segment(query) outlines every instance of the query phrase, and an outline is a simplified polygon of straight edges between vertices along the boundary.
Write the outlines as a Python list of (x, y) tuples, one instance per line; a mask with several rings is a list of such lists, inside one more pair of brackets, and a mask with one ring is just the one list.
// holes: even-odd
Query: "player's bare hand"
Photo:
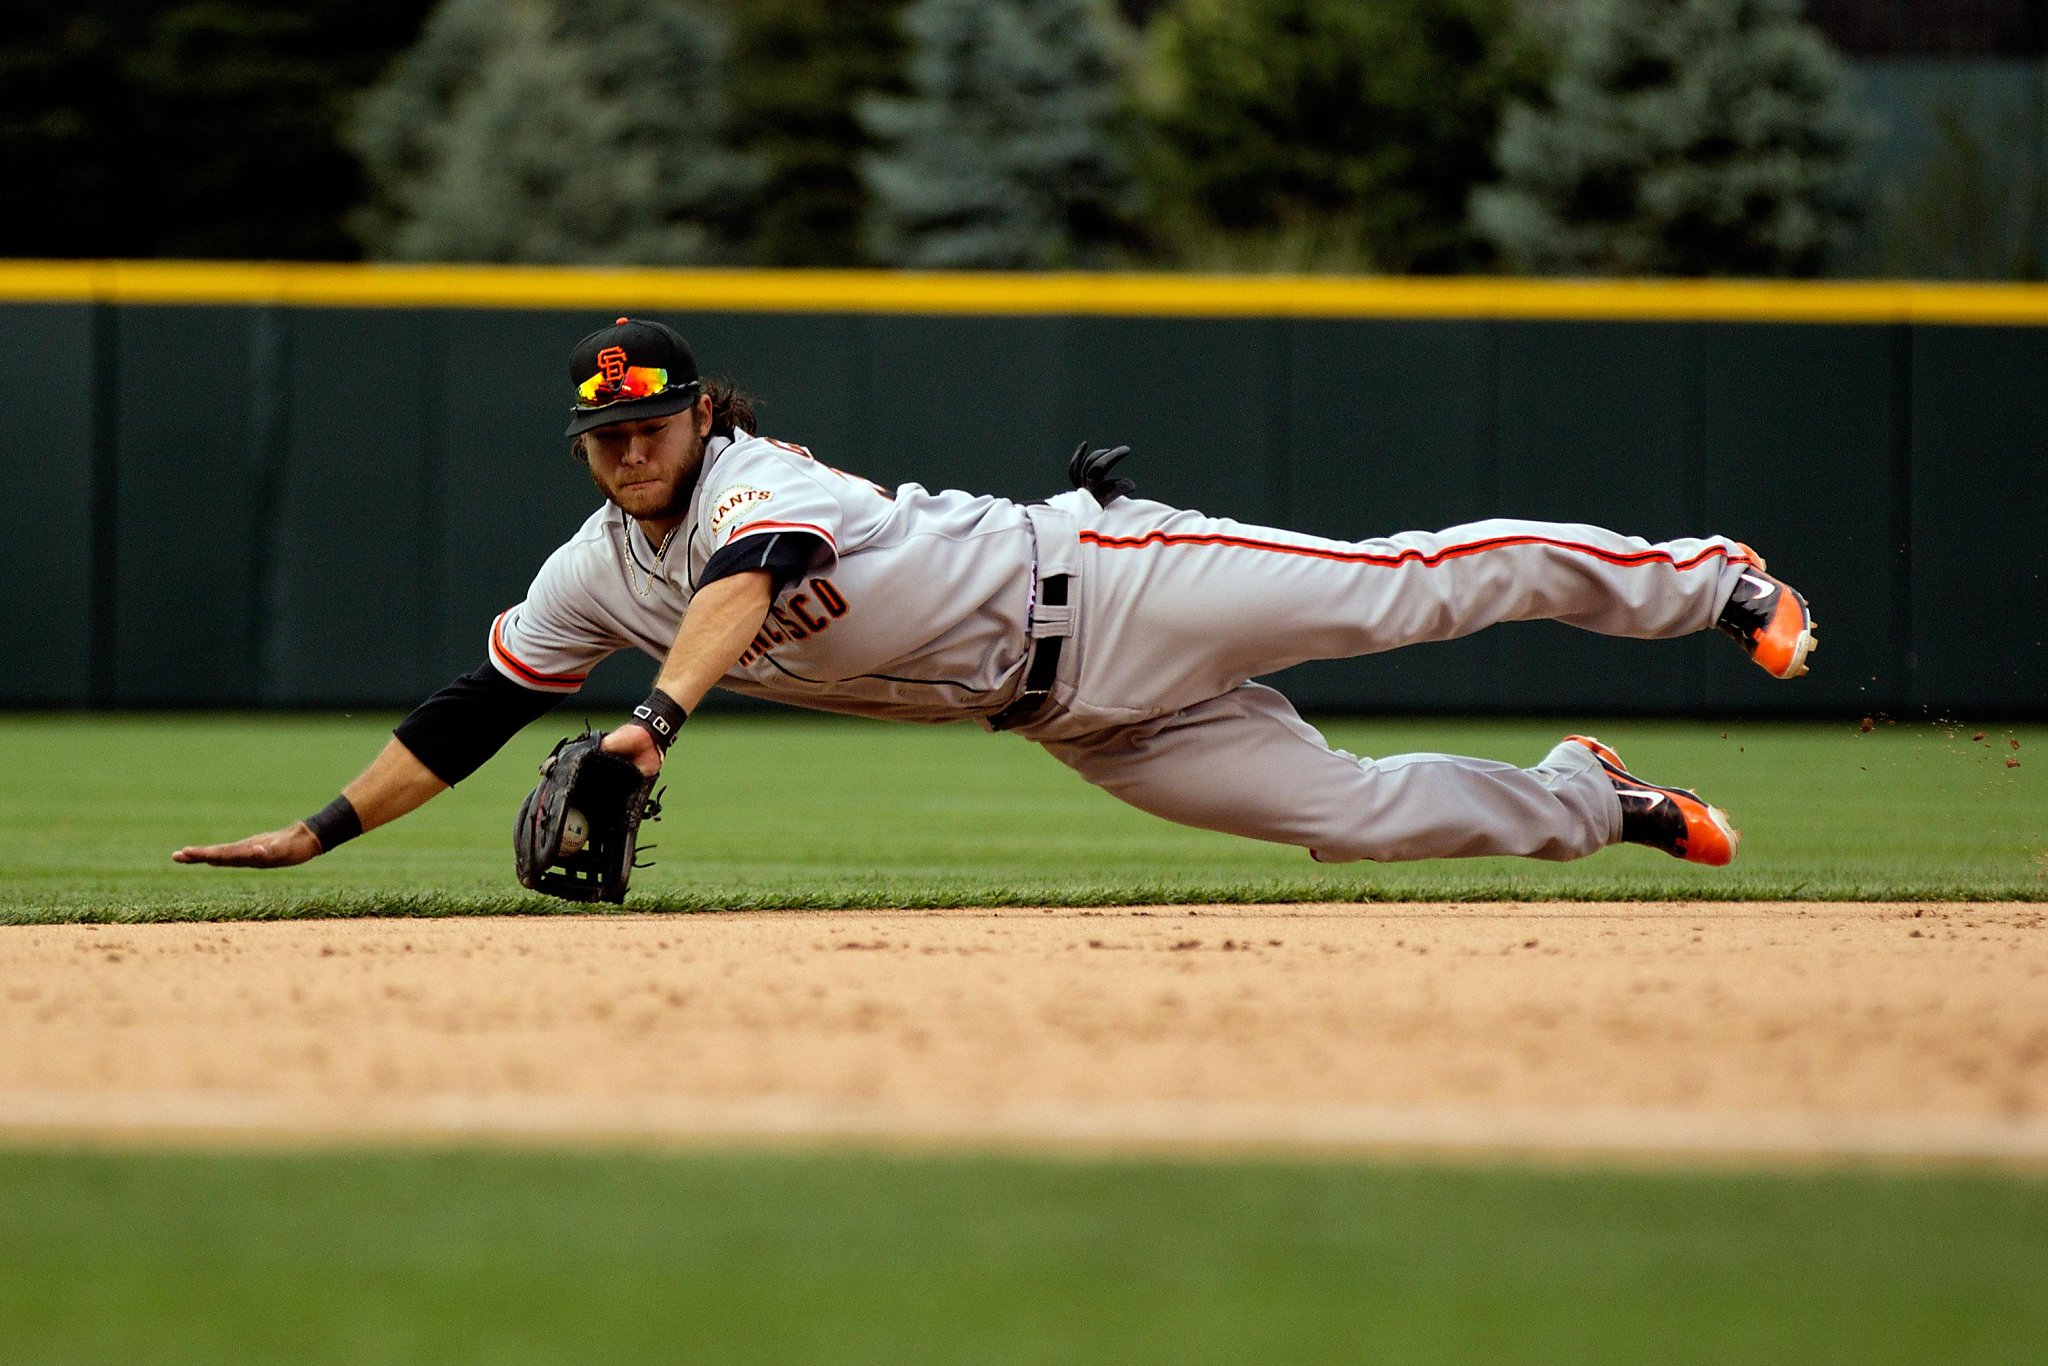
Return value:
[(302, 820), (280, 830), (251, 836), (231, 843), (208, 846), (188, 846), (175, 851), (172, 856), (174, 862), (229, 867), (271, 868), (288, 867), (303, 863), (322, 853), (321, 844)]
[(629, 758), (644, 776), (651, 777), (659, 773), (663, 762), (663, 752), (651, 733), (641, 724), (628, 724), (613, 730), (607, 734), (600, 746), (602, 751)]

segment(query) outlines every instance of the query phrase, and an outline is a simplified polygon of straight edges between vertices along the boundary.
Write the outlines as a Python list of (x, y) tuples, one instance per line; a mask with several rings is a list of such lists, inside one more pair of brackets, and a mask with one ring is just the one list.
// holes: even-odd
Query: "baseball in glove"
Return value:
[[(623, 903), (635, 862), (638, 831), (642, 821), (659, 819), (660, 801), (652, 792), (654, 778), (643, 776), (632, 761), (599, 749), (606, 733), (593, 730), (560, 741), (539, 768), (543, 778), (520, 806), (514, 829), (515, 865), (519, 881), (526, 888), (573, 901)], [(583, 815), (589, 832), (583, 846), (564, 852), (564, 832), (571, 807)]]

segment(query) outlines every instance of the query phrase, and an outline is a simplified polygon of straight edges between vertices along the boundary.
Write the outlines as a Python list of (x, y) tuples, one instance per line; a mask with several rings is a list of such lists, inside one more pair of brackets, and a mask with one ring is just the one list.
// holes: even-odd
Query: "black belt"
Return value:
[[(1011, 729), (1026, 722), (1047, 704), (1056, 677), (1065, 637), (1041, 637), (1034, 641), (1031, 658), (1026, 670), (1023, 690), (1011, 703), (988, 719), (991, 728), (998, 731)], [(1047, 607), (1064, 607), (1068, 601), (1069, 575), (1047, 576), (1040, 584), (1040, 601)]]

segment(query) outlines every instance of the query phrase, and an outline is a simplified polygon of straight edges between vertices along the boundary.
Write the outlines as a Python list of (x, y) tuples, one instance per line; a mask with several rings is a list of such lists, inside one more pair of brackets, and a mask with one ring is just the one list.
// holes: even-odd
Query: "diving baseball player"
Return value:
[(1570, 736), (1533, 767), (1435, 753), (1364, 759), (1331, 749), (1276, 690), (1251, 680), (1306, 660), (1353, 656), (1467, 635), (1499, 622), (1548, 618), (1609, 635), (1661, 639), (1719, 627), (1774, 677), (1802, 675), (1815, 638), (1807, 603), (1743, 544), (1719, 537), (1652, 543), (1593, 526), (1502, 520), (1346, 543), (1149, 502), (1109, 472), (1122, 451), (1076, 452), (1072, 491), (1034, 505), (910, 484), (891, 490), (822, 462), (805, 448), (758, 434), (746, 397), (701, 378), (686, 342), (663, 324), (623, 319), (584, 338), (572, 354), (572, 447), (606, 501), (541, 567), (524, 600), (489, 624), (486, 663), (420, 704), (364, 773), (314, 817), (230, 844), (180, 849), (177, 861), (247, 867), (295, 865), (409, 812), (474, 771), (522, 727), (577, 690), (594, 663), (633, 647), (662, 661), (653, 693), (601, 745), (651, 776), (712, 686), (826, 711), (920, 722), (971, 721), (1032, 740), (1115, 797), (1174, 822), (1298, 846), (1328, 862), (1508, 855), (1567, 861), (1626, 840), (1702, 864), (1727, 864), (1740, 838), (1724, 813), (1691, 792), (1639, 780), (1597, 740)]

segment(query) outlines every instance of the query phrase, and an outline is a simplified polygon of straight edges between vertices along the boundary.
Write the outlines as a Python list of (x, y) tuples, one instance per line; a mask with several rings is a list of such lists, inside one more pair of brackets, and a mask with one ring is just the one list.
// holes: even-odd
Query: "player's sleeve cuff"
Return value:
[(830, 540), (820, 531), (808, 528), (775, 529), (785, 524), (755, 524), (738, 532), (733, 540), (713, 553), (697, 583), (699, 592), (714, 581), (740, 573), (761, 570), (769, 571), (776, 593), (815, 569), (836, 558)]
[(548, 672), (535, 667), (516, 655), (506, 641), (505, 625), (509, 612), (500, 615), (493, 623), (489, 638), (489, 657), (492, 664), (509, 679), (527, 688), (550, 693), (567, 694), (577, 691), (588, 676), (588, 671), (574, 672)]
[(781, 532), (806, 534), (818, 538), (835, 558), (837, 554), (836, 540), (824, 526), (802, 521), (758, 520), (741, 525), (726, 535), (727, 548), (743, 538), (760, 534)]

